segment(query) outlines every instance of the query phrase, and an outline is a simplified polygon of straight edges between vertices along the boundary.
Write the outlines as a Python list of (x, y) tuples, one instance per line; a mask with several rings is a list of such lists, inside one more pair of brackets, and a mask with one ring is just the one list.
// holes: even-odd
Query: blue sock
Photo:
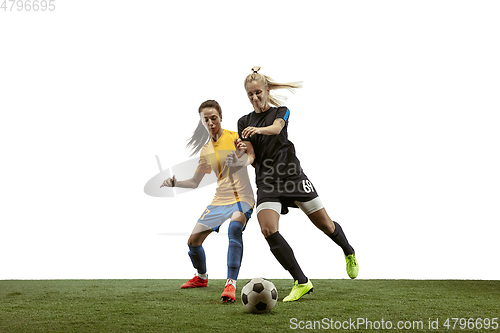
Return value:
[(205, 274), (207, 270), (206, 269), (206, 259), (204, 250), (202, 246), (203, 245), (197, 246), (192, 246), (188, 245), (190, 251), (188, 253), (191, 259), (193, 265), (197, 270), (199, 274)]
[(236, 221), (231, 221), (228, 228), (229, 246), (228, 245), (227, 263), (228, 267), (227, 278), (230, 279), (237, 280), (241, 264), (242, 257), (243, 253), (243, 245), (242, 234), (243, 226), (240, 222)]

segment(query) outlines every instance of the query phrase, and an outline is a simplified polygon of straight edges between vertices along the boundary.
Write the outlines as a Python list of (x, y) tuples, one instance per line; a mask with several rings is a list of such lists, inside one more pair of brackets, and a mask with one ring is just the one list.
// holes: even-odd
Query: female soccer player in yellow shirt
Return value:
[[(248, 156), (243, 154), (236, 158), (236, 150), (235, 143), (238, 144), (239, 136), (237, 132), (226, 130), (221, 127), (222, 113), (220, 105), (215, 100), (207, 100), (199, 106), (200, 122), (188, 144), (193, 150), (193, 154), (200, 152), (199, 164), (192, 179), (181, 181), (176, 180), (174, 176), (164, 181), (161, 186), (173, 187), (194, 188), (198, 186), (205, 175), (214, 171), (217, 177), (217, 187), (214, 199), (201, 215), (194, 228), (188, 240), (189, 254), (193, 265), (197, 270), (195, 277), (183, 284), (181, 288), (207, 287), (208, 282), (205, 253), (202, 245), (207, 236), (213, 231), (217, 232), (224, 221), (230, 219), (228, 230), (229, 243), (227, 257), (227, 282), (221, 297), (224, 302), (234, 302), (236, 283), (241, 263), (243, 248), (242, 232), (251, 216), (254, 204), (254, 197), (247, 170)], [(232, 167), (226, 166), (226, 159), (229, 154), (238, 162)]]

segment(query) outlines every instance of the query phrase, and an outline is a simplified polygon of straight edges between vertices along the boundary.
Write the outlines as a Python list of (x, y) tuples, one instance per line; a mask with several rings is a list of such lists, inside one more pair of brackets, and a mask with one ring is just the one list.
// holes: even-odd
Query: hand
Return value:
[(247, 145), (242, 140), (238, 138), (238, 139), (234, 141), (234, 142), (236, 149), (236, 153), (238, 157), (241, 157), (245, 152), (246, 154), (247, 149)]
[(175, 179), (175, 175), (171, 178), (169, 178), (164, 181), (160, 187), (175, 187), (177, 180)]
[(239, 160), (237, 155), (235, 151), (233, 151), (229, 153), (226, 158), (226, 165), (228, 165), (230, 167), (235, 167), (239, 166), (238, 163)]
[(261, 129), (262, 128), (252, 127), (246, 127), (242, 132), (242, 136), (243, 138), (247, 138), (252, 136), (256, 134), (262, 134)]

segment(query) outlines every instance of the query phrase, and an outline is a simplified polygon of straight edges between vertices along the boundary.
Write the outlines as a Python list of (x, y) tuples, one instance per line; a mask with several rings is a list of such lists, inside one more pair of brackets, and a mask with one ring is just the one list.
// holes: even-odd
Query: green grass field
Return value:
[[(247, 313), (238, 294), (247, 279), (240, 279), (238, 283), (237, 302), (233, 304), (223, 304), (219, 298), (226, 280), (211, 280), (207, 288), (182, 290), (178, 288), (185, 280), (52, 280), (30, 281), (0, 281), (0, 332), (245, 332), (344, 331), (387, 332), (500, 332), (500, 281), (437, 280), (313, 280), (315, 291), (296, 302), (285, 303), (281, 301), (291, 289), (291, 280), (272, 280), (278, 289), (279, 301), (271, 313), (259, 315)], [(429, 317), (434, 326), (429, 328)], [(390, 320), (393, 329), (387, 329)], [(465, 320), (469, 321), (462, 330)]]

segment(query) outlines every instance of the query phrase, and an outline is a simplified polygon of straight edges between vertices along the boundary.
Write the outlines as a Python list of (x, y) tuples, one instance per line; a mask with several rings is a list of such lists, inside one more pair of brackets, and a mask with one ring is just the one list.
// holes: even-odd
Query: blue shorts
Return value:
[(227, 219), (231, 218), (232, 214), (238, 211), (244, 213), (248, 223), (248, 221), (251, 217), (253, 209), (249, 204), (243, 201), (241, 201), (234, 204), (229, 205), (217, 206), (209, 205), (201, 216), (197, 222), (212, 228), (213, 231), (219, 232), (220, 227)]

